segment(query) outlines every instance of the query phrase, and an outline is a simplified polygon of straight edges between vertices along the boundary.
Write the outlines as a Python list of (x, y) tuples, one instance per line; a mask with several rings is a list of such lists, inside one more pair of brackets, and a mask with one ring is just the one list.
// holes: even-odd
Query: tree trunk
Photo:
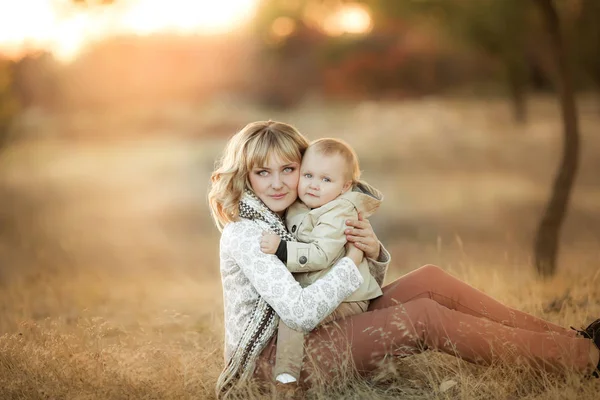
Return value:
[(508, 89), (509, 89), (512, 106), (513, 116), (516, 123), (523, 124), (527, 122), (527, 109), (526, 88), (527, 84), (523, 72), (519, 66), (513, 63), (507, 62), (506, 68), (507, 66)]
[(559, 243), (559, 235), (566, 213), (579, 162), (579, 135), (576, 103), (573, 91), (571, 72), (568, 65), (567, 54), (557, 11), (551, 0), (536, 0), (546, 23), (551, 43), (551, 49), (557, 68), (556, 82), (559, 94), (561, 111), (563, 122), (563, 150), (562, 161), (554, 181), (552, 193), (538, 228), (534, 246), (535, 260), (535, 265), (539, 274), (544, 277), (552, 276), (555, 272)]

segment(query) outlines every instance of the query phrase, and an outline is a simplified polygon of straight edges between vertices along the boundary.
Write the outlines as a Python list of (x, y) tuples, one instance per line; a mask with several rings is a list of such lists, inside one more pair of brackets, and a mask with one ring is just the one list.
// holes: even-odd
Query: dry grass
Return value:
[[(221, 293), (216, 279), (203, 282), (193, 277), (179, 277), (120, 274), (117, 280), (113, 274), (84, 272), (73, 276), (47, 276), (27, 281), (16, 279), (4, 289), (0, 298), (3, 334), (0, 338), (0, 397), (4, 399), (61, 398), (203, 398), (214, 398), (213, 389), (222, 364), (222, 341)], [(390, 399), (395, 398), (420, 399), (438, 398), (491, 399), (523, 398), (542, 399), (593, 399), (600, 388), (599, 382), (585, 379), (574, 372), (554, 376), (498, 364), (490, 368), (476, 367), (441, 354), (427, 353), (389, 363), (368, 383), (351, 377), (341, 385), (325, 384), (308, 393), (306, 398), (319, 399), (347, 398), (360, 399)], [(516, 271), (490, 274), (484, 269), (467, 267), (459, 276), (503, 301), (562, 325), (581, 324), (600, 314), (598, 275), (587, 269), (574, 274), (562, 274), (549, 283), (541, 284)], [(542, 309), (550, 298), (570, 287), (573, 301), (566, 301), (558, 312), (544, 313)], [(442, 394), (439, 386), (448, 381), (456, 382), (455, 386)], [(241, 397), (262, 398), (253, 387)]]
[[(222, 323), (219, 314), (209, 306), (193, 310), (190, 304), (203, 304), (214, 301), (209, 296), (219, 295), (218, 291), (196, 282), (157, 280), (144, 275), (143, 279), (131, 277), (115, 281), (115, 277), (83, 274), (74, 278), (64, 276), (49, 278), (44, 281), (23, 283), (12, 286), (2, 295), (3, 324), (5, 333), (0, 342), (1, 366), (0, 385), (3, 398), (210, 398), (221, 362), (221, 346), (219, 334)], [(47, 316), (42, 318), (34, 316), (41, 311)]]
[[(222, 299), (217, 260), (218, 236), (207, 215), (204, 197), (212, 162), (224, 139), (197, 140), (157, 138), (105, 144), (84, 142), (75, 144), (49, 140), (21, 143), (6, 152), (1, 162), (0, 267), (0, 399), (141, 399), (214, 398), (214, 384), (222, 366)], [(281, 113), (247, 109), (239, 119), (273, 118), (293, 122), (311, 136), (343, 136), (358, 147), (366, 178), (387, 193), (386, 205), (372, 223), (394, 256), (388, 282), (423, 263), (435, 263), (505, 303), (563, 325), (582, 325), (600, 316), (600, 263), (597, 202), (600, 186), (596, 180), (597, 114), (584, 113), (584, 164), (567, 225), (558, 276), (540, 283), (533, 274), (527, 251), (554, 162), (559, 124), (546, 100), (534, 102), (534, 120), (525, 128), (511, 126), (502, 103), (486, 104), (431, 100), (415, 103), (332, 107), (326, 114), (317, 106)], [(400, 360), (391, 360), (369, 381), (355, 379), (350, 373), (344, 382), (324, 384), (305, 394), (309, 399), (456, 399), (590, 399), (598, 397), (600, 381), (586, 379), (568, 370), (557, 376), (499, 364), (486, 369), (440, 354), (430, 352)], [(275, 392), (259, 396), (251, 386), (239, 398), (280, 398)], [(227, 114), (213, 109), (212, 120), (217, 124)]]

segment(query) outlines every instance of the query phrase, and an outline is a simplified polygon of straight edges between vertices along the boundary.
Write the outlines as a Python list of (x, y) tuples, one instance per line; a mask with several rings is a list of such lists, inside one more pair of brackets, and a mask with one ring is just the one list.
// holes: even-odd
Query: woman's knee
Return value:
[(433, 300), (427, 297), (418, 298), (405, 303), (400, 306), (406, 310), (406, 314), (413, 319), (417, 320), (422, 319), (423, 316), (430, 314), (432, 310), (436, 309), (440, 305)]
[(410, 301), (399, 306), (398, 307), (396, 312), (400, 314), (402, 318), (407, 320), (410, 324), (416, 328), (419, 327), (419, 330), (425, 328), (430, 324), (439, 304), (429, 298), (419, 298)]
[(436, 265), (432, 264), (426, 264), (419, 268), (428, 273), (433, 274), (441, 274), (439, 273), (445, 274), (446, 272), (440, 267)]
[(439, 276), (446, 275), (446, 273), (443, 269), (438, 266), (431, 264), (423, 265), (414, 271), (413, 270), (414, 275), (420, 277), (423, 281), (428, 282), (432, 279), (434, 279)]

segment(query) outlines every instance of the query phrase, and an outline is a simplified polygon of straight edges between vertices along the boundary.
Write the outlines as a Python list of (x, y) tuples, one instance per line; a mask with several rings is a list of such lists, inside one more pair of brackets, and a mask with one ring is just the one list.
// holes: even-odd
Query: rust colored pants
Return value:
[[(572, 367), (583, 372), (592, 370), (589, 357), (593, 341), (575, 336), (575, 332), (506, 306), (433, 265), (426, 265), (400, 278), (383, 288), (383, 296), (371, 301), (367, 312), (320, 326), (306, 335), (305, 344), (305, 359), (300, 376), (300, 386), (310, 386), (312, 377), (317, 369), (319, 374), (332, 378), (340, 372), (340, 363), (344, 357), (350, 356), (358, 372), (365, 375), (377, 368), (385, 358), (407, 356), (428, 349), (435, 349), (461, 358), (470, 362), (486, 365), (499, 358), (505, 362), (520, 364), (525, 363), (548, 370), (562, 366)], [(254, 377), (267, 382), (272, 382), (276, 353), (276, 334), (259, 356)]]

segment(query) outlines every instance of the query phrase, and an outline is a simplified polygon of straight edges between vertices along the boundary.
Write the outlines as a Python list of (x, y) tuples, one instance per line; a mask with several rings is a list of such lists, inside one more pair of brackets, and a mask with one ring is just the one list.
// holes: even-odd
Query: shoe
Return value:
[(276, 381), (285, 384), (293, 383), (297, 382), (297, 379), (293, 376), (291, 374), (285, 373), (281, 373), (283, 374), (279, 374), (276, 378)]
[[(597, 319), (589, 325), (584, 330), (580, 330), (575, 328), (571, 326), (571, 329), (575, 330), (579, 336), (589, 339), (593, 340), (594, 343), (600, 351), (600, 319)], [(600, 360), (595, 370), (592, 374), (595, 378), (600, 378)]]
[(598, 319), (593, 322), (586, 328), (584, 330), (580, 330), (575, 328), (571, 326), (571, 329), (577, 331), (577, 334), (586, 338), (594, 340), (596, 336), (600, 336), (600, 319)]

